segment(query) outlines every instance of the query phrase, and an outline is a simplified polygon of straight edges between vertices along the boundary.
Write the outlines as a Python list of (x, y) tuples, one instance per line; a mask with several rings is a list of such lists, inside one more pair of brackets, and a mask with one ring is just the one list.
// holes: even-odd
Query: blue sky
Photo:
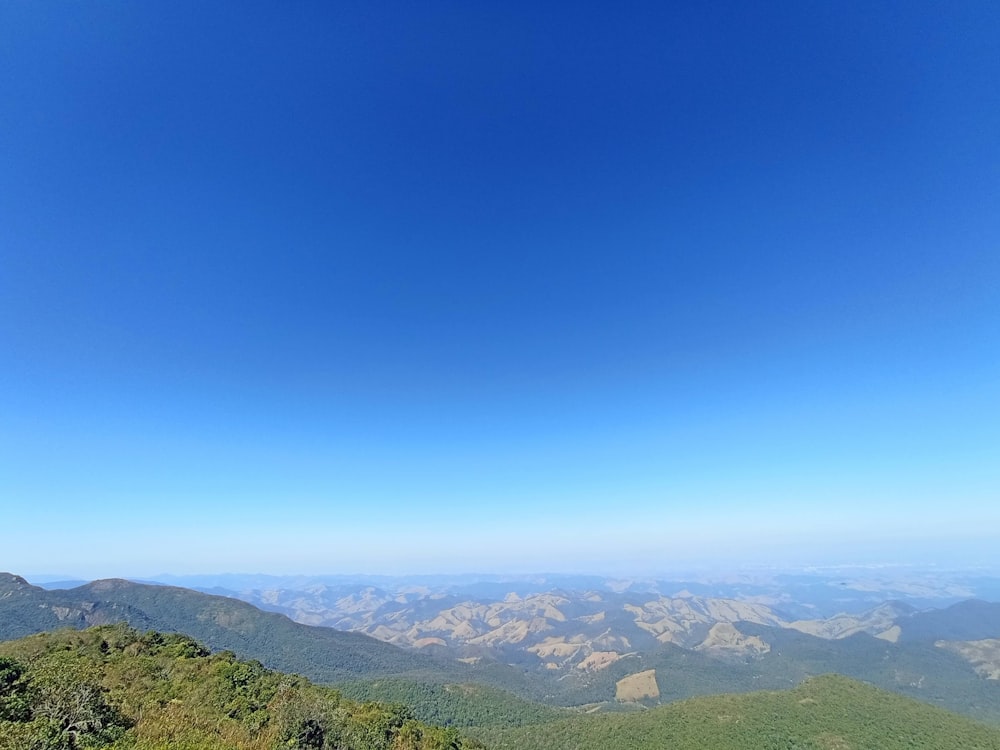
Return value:
[(93, 576), (199, 572), (660, 571), (687, 564), (983, 560), (1000, 544), (1000, 43), (1000, 7), (993, 3), (575, 3), (9, 3), (0, 8), (0, 477), (4, 533), (0, 569)]

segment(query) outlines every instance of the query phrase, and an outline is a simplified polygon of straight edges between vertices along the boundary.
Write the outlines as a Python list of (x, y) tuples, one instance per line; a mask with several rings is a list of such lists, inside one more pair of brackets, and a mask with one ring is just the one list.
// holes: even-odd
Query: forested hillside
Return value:
[(313, 685), (303, 678), (266, 670), (259, 662), (238, 660), (230, 651), (212, 655), (203, 646), (183, 635), (165, 635), (152, 631), (143, 634), (123, 624), (78, 631), (64, 630), (0, 644), (0, 750), (72, 750), (76, 748), (107, 748), (117, 750), (270, 750), (280, 748), (311, 750), (456, 750), (479, 747), (479, 743), (461, 737), (456, 729), (429, 726), (414, 719), (408, 708), (398, 704), (361, 703), (344, 698), (338, 691)]
[(391, 679), (346, 683), (337, 686), (345, 695), (360, 700), (374, 700), (398, 702), (410, 706), (417, 717), (430, 722), (464, 727), (517, 726), (554, 720), (572, 714), (572, 709), (554, 707), (520, 698), (506, 691), (480, 684), (464, 683), (460, 684), (416, 682), (409, 680)]
[(813, 678), (792, 690), (696, 698), (637, 713), (582, 716), (522, 728), (482, 730), (477, 735), (494, 750), (608, 750), (614, 748), (637, 750), (850, 750), (1000, 750), (1000, 730), (841, 676), (828, 675)]

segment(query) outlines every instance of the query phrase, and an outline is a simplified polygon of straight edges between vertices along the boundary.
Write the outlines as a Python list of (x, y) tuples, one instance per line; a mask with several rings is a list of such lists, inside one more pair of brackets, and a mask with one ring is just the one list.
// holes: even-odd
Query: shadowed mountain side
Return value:
[(8, 640), (58, 628), (82, 628), (125, 621), (134, 628), (186, 633), (214, 650), (231, 650), (240, 657), (257, 659), (270, 668), (301, 674), (322, 683), (404, 674), (418, 679), (460, 681), (475, 679), (466, 665), (402, 649), (363, 635), (298, 624), (281, 614), (266, 612), (239, 600), (174, 587), (133, 583), (116, 579), (96, 581), (70, 590), (46, 591), (10, 574), (0, 574), (0, 639)]
[(951, 605), (946, 608), (915, 613), (900, 621), (902, 630), (900, 638), (904, 641), (933, 641), (937, 640), (966, 641), (994, 638), (1000, 638), (1000, 603), (977, 600), (968, 600)]

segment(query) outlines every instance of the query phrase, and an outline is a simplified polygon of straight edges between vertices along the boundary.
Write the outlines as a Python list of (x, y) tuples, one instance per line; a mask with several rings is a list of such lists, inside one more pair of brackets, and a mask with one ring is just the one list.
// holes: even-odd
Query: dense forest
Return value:
[(478, 730), (477, 734), (492, 750), (607, 750), (612, 747), (638, 750), (814, 750), (1000, 750), (1000, 730), (842, 676), (826, 675), (812, 678), (792, 690), (756, 692), (695, 698), (640, 712), (575, 717), (528, 727)]
[(354, 701), (329, 688), (313, 685), (306, 679), (265, 669), (259, 662), (238, 660), (229, 650), (212, 655), (205, 647), (185, 636), (148, 632), (143, 634), (121, 623), (80, 631), (64, 630), (0, 644), (0, 750), (71, 750), (91, 748), (122, 750), (275, 750), (279, 748), (310, 750), (459, 750), (481, 747), (452, 728), (433, 726), (417, 721), (407, 707), (397, 704)]
[(520, 698), (506, 691), (485, 685), (470, 683), (432, 683), (390, 678), (371, 681), (360, 681), (338, 685), (338, 689), (346, 696), (359, 700), (399, 702), (410, 707), (416, 716), (431, 723), (467, 727), (519, 726), (546, 722), (572, 715), (573, 709), (554, 707)]

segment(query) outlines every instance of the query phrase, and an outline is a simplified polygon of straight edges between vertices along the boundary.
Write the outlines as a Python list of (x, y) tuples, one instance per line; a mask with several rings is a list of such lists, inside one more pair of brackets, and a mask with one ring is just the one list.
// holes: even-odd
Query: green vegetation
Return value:
[(476, 734), (494, 750), (606, 750), (613, 747), (634, 750), (704, 750), (918, 750), (1000, 750), (1000, 731), (954, 714), (835, 674), (812, 678), (793, 690), (695, 698), (642, 712), (582, 716), (521, 728), (477, 730)]
[(417, 717), (429, 723), (465, 727), (474, 726), (487, 727), (500, 726), (509, 727), (546, 722), (567, 716), (570, 711), (524, 700), (503, 690), (476, 684), (442, 684), (422, 683), (399, 679), (346, 683), (338, 686), (345, 696), (360, 700), (378, 700), (396, 702), (410, 706)]
[(475, 741), (461, 737), (457, 729), (431, 726), (416, 720), (409, 709), (398, 704), (356, 702), (329, 688), (314, 685), (303, 678), (271, 671), (254, 661), (239, 661), (231, 651), (212, 655), (203, 646), (185, 636), (149, 632), (142, 634), (125, 625), (106, 625), (83, 631), (64, 630), (0, 644), (0, 750), (72, 750), (90, 748), (129, 750), (459, 750), (480, 747)]

